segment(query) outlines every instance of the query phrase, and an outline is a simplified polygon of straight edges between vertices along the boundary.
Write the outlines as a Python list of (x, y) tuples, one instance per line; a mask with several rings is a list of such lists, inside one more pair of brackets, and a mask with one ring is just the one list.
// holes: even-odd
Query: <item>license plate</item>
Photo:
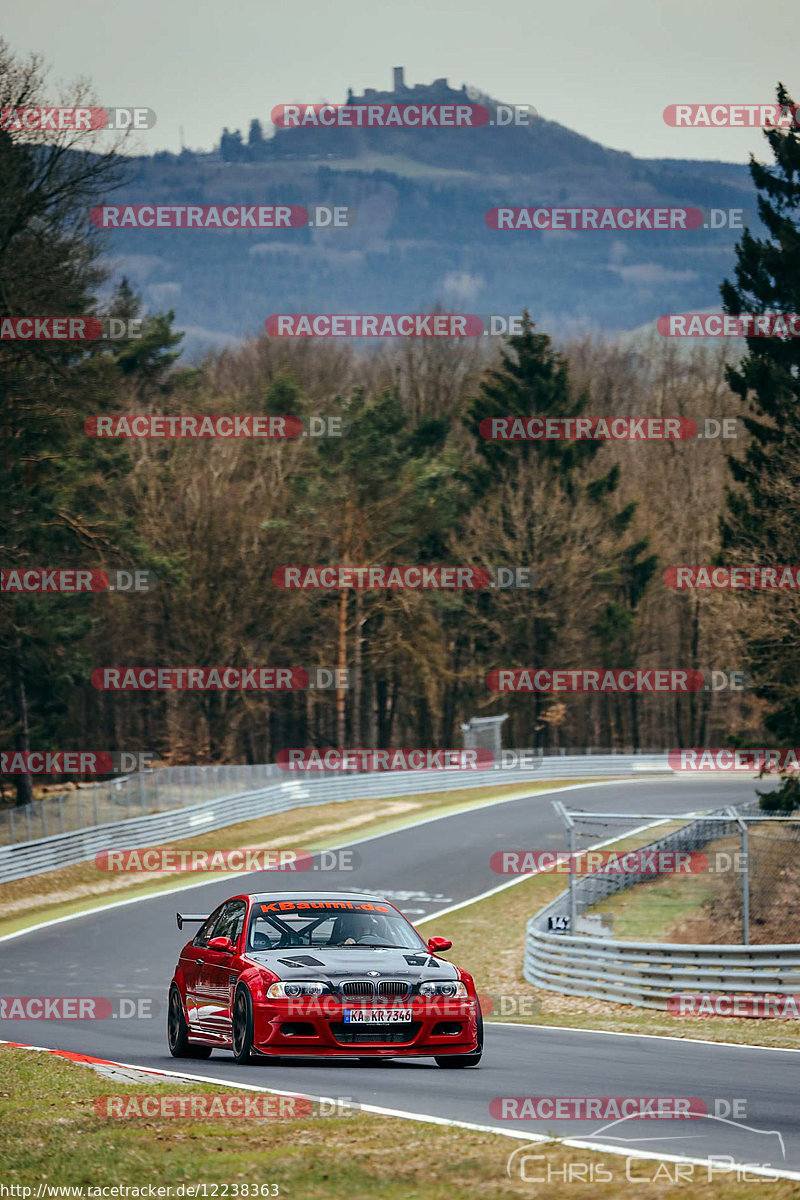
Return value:
[(407, 1008), (403, 1009), (397, 1008), (385, 1009), (366, 1008), (362, 1009), (345, 1009), (344, 1014), (344, 1023), (389, 1024), (412, 1022), (412, 1010)]

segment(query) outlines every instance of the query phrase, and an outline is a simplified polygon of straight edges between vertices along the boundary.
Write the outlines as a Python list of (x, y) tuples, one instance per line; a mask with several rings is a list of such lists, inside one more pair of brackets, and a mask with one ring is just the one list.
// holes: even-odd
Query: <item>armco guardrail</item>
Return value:
[[(39, 839), (160, 812), (190, 807), (208, 800), (218, 800), (255, 791), (287, 778), (286, 772), (274, 763), (262, 764), (222, 764), (188, 765), (141, 770), (134, 774), (58, 791), (51, 791), (45, 796), (19, 808), (0, 806), (0, 847)], [(548, 771), (552, 759), (559, 759), (559, 772), (570, 773), (572, 759), (583, 765), (587, 756), (616, 762), (627, 757), (619, 752), (588, 748), (580, 751), (553, 749), (524, 751), (505, 750), (505, 763), (515, 754), (538, 759), (534, 767)], [(670, 771), (661, 752), (638, 750), (635, 755), (638, 771)], [(356, 772), (316, 771), (306, 776), (312, 784), (331, 778), (353, 778)]]
[[(220, 800), (265, 788), (288, 777), (276, 763), (262, 764), (222, 764), (188, 765), (140, 770), (133, 774), (53, 792), (24, 806), (0, 808), (0, 847), (90, 828), (155, 813), (190, 807), (208, 800)], [(587, 749), (578, 752), (555, 749), (504, 752), (506, 762), (514, 755), (539, 759), (534, 768), (548, 770), (552, 759), (559, 759), (559, 771), (570, 773), (572, 759), (585, 764), (585, 757), (610, 758), (616, 762), (625, 757), (617, 752)], [(662, 753), (639, 750), (635, 756), (638, 770), (669, 770)], [(315, 771), (306, 776), (312, 784), (331, 778), (353, 778), (356, 772)]]
[[(746, 946), (627, 942), (549, 931), (549, 918), (569, 916), (570, 900), (567, 890), (528, 921), (523, 974), (528, 981), (539, 987), (559, 993), (667, 1010), (669, 997), (679, 992), (764, 992), (788, 995), (800, 991), (800, 944)], [(695, 850), (737, 828), (736, 823), (712, 822), (699, 819), (641, 849), (656, 850)], [(605, 875), (598, 872), (575, 881), (575, 905), (578, 915), (605, 896), (641, 881), (645, 875)], [(756, 803), (742, 807), (741, 811), (756, 810)]]
[(794, 994), (800, 991), (800, 945), (725, 946), (648, 943), (626, 943), (559, 935), (556, 941), (529, 933), (524, 976), (536, 986), (566, 994), (665, 1010), (670, 996), (679, 993), (759, 993)]
[(289, 774), (270, 786), (232, 793), (182, 808), (113, 821), (6, 846), (0, 846), (0, 883), (91, 859), (102, 850), (142, 848), (185, 838), (293, 808), (364, 798), (385, 798), (420, 793), (512, 785), (573, 778), (637, 777), (641, 772), (673, 774), (665, 755), (586, 755), (543, 757), (535, 767), (506, 770), (467, 771), (450, 769), (427, 771), (362, 773), (311, 778), (311, 773), (301, 779)]

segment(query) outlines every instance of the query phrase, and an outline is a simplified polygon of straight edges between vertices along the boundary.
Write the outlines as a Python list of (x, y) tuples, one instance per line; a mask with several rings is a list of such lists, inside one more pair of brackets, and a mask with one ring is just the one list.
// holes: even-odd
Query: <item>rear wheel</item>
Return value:
[(243, 1065), (254, 1062), (253, 1049), (254, 1024), (252, 1000), (249, 990), (244, 986), (240, 986), (235, 995), (232, 1014), (232, 1047), (234, 1060)]
[(440, 1068), (449, 1069), (458, 1069), (478, 1065), (482, 1056), (484, 1039), (482, 1014), (479, 1006), (477, 1015), (478, 1037), (478, 1044), (476, 1050), (470, 1054), (458, 1055), (436, 1056), (435, 1061)]
[(188, 1026), (183, 1013), (183, 1008), (179, 990), (175, 984), (170, 989), (169, 997), (167, 1030), (169, 1048), (172, 1056), (182, 1058), (208, 1059), (212, 1051), (212, 1047), (193, 1044), (189, 1041)]

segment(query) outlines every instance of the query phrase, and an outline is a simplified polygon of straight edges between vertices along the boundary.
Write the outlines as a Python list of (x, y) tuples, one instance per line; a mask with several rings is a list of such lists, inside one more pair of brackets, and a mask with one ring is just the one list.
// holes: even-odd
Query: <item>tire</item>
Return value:
[(210, 1057), (212, 1051), (212, 1047), (194, 1044), (189, 1041), (188, 1026), (184, 1016), (181, 998), (177, 986), (173, 985), (170, 990), (169, 996), (167, 1030), (168, 1043), (171, 1055), (178, 1058), (187, 1058), (206, 1059)]
[(476, 1050), (469, 1054), (461, 1055), (435, 1056), (435, 1061), (440, 1068), (447, 1069), (459, 1069), (479, 1065), (483, 1052), (484, 1038), (482, 1012), (478, 1006), (478, 1044)]
[(237, 989), (234, 999), (232, 1011), (232, 1048), (234, 1060), (241, 1065), (248, 1065), (254, 1061), (253, 1048), (254, 1025), (252, 999), (248, 987), (241, 986)]

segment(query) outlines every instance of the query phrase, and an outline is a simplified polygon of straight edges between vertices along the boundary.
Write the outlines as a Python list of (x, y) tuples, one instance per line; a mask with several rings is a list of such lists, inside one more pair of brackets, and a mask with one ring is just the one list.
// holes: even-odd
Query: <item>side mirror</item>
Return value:
[(442, 937), (430, 937), (427, 942), (429, 950), (434, 954), (446, 951), (452, 947), (452, 943), (449, 939)]
[(234, 947), (231, 941), (228, 937), (221, 936), (212, 938), (207, 945), (207, 949), (223, 953), (234, 954)]

